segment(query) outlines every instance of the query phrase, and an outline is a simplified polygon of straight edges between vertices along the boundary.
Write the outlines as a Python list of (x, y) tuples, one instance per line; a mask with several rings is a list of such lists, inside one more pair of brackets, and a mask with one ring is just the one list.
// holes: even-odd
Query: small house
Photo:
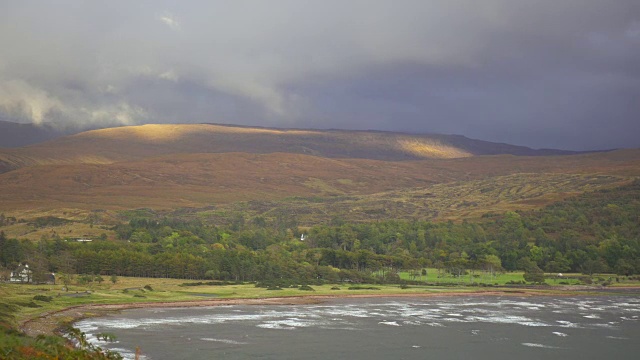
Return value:
[(10, 278), (10, 282), (17, 283), (31, 283), (32, 279), (33, 271), (29, 269), (29, 268), (28, 264), (23, 264), (18, 267), (18, 268), (11, 272)]

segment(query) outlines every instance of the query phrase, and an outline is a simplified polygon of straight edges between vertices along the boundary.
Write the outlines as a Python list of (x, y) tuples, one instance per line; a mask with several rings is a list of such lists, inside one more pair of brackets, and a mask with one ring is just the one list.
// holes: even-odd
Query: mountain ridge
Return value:
[(287, 129), (209, 124), (148, 124), (144, 125), (97, 129), (74, 134), (23, 147), (0, 150), (0, 173), (26, 166), (53, 164), (73, 164), (77, 163), (100, 164), (136, 160), (179, 153), (219, 153), (242, 152), (257, 154), (276, 153), (296, 153), (331, 158), (355, 158), (390, 161), (416, 160), (434, 158), (461, 158), (482, 155), (495, 155), (506, 154), (520, 156), (573, 155), (579, 152), (560, 150), (536, 150), (521, 146), (470, 139), (460, 135), (418, 134), (357, 130), (331, 130)]
[(280, 131), (285, 131), (289, 130), (298, 131), (338, 132), (351, 133), (366, 133), (395, 134), (413, 136), (417, 135), (420, 136), (443, 137), (454, 139), (459, 139), (462, 141), (468, 141), (479, 142), (522, 149), (524, 151), (529, 151), (536, 152), (538, 156), (557, 155), (564, 155), (585, 153), (613, 151), (619, 149), (613, 148), (609, 149), (587, 150), (580, 151), (576, 150), (557, 149), (551, 148), (534, 148), (521, 145), (517, 145), (504, 142), (497, 142), (472, 138), (465, 135), (422, 132), (396, 131), (371, 129), (349, 129), (329, 128), (325, 129), (315, 128), (287, 128), (263, 126), (251, 125), (246, 125), (219, 123), (206, 123), (199, 124), (226, 127), (251, 128)]

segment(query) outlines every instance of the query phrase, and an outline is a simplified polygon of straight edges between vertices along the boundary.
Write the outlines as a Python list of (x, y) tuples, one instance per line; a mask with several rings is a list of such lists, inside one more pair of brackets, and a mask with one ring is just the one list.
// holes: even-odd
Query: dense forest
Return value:
[(284, 219), (246, 218), (240, 216), (230, 224), (222, 226), (191, 219), (148, 217), (135, 216), (114, 228), (120, 240), (96, 239), (85, 244), (58, 237), (37, 242), (8, 238), (0, 232), (0, 268), (10, 269), (26, 261), (34, 271), (34, 280), (46, 273), (137, 276), (234, 281), (288, 281), (312, 283), (345, 281), (358, 282), (393, 282), (398, 280), (396, 272), (400, 270), (418, 271), (427, 267), (437, 268), (443, 272), (455, 275), (477, 270), (524, 270), (531, 273), (581, 272), (587, 274), (610, 272), (622, 275), (640, 274), (640, 180), (625, 186), (583, 194), (535, 211), (486, 214), (480, 222), (430, 222), (418, 220), (393, 220), (365, 223), (346, 223), (337, 216), (329, 223), (301, 230), (293, 217)]

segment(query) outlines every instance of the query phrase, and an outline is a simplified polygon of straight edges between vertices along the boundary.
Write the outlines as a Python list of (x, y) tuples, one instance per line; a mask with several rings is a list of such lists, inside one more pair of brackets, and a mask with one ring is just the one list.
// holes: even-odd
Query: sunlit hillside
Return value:
[(102, 164), (134, 160), (179, 153), (219, 153), (240, 152), (258, 154), (274, 153), (278, 152), (311, 155), (330, 158), (355, 158), (392, 161), (407, 160), (459, 158), (481, 155), (542, 155), (567, 154), (563, 151), (535, 150), (524, 147), (480, 141), (453, 135), (421, 135), (372, 131), (310, 130), (289, 130), (203, 124), (183, 124), (179, 125), (147, 125), (112, 128), (89, 131), (22, 148), (0, 149), (0, 173), (26, 166), (50, 164)]

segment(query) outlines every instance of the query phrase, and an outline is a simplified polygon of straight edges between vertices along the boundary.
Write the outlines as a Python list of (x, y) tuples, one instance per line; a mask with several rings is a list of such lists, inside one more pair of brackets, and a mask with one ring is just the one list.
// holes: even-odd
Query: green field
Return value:
[[(481, 271), (469, 272), (467, 275), (455, 276), (445, 273), (434, 268), (428, 268), (426, 276), (422, 275), (414, 276), (408, 271), (399, 272), (399, 275), (402, 280), (423, 282), (428, 284), (451, 283), (463, 285), (467, 285), (475, 283), (482, 285), (506, 285), (524, 282), (523, 271), (511, 272), (505, 272), (490, 274), (487, 272)], [(554, 274), (545, 274), (545, 283), (548, 285), (578, 285), (583, 283), (581, 274), (564, 274), (561, 278)], [(615, 275), (602, 275), (603, 281), (605, 281), (612, 276), (615, 280)]]

